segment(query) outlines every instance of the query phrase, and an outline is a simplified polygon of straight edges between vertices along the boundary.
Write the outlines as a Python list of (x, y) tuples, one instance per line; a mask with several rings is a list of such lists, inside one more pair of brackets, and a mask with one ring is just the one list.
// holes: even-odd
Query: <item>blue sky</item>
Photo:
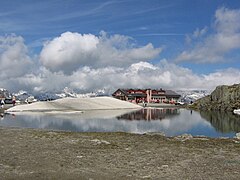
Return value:
[[(15, 90), (19, 88), (25, 88), (37, 91), (54, 90), (58, 87), (69, 86), (75, 89), (85, 90), (107, 88), (111, 85), (111, 81), (106, 82), (94, 76), (91, 81), (102, 81), (103, 87), (84, 84), (86, 73), (84, 68), (89, 67), (91, 72), (95, 71), (110, 77), (110, 73), (104, 74), (104, 67), (112, 68), (114, 72), (111, 76), (122, 81), (121, 87), (147, 87), (151, 86), (155, 87), (162, 86), (168, 88), (178, 88), (169, 84), (179, 80), (173, 78), (184, 74), (173, 74), (168, 68), (174, 68), (179, 69), (183, 72), (188, 72), (187, 77), (195, 78), (199, 84), (193, 84), (186, 87), (186, 82), (190, 80), (183, 77), (183, 84), (179, 85), (179, 88), (204, 88), (206, 78), (217, 82), (212, 85), (239, 83), (240, 80), (235, 79), (231, 81), (221, 77), (238, 78), (240, 66), (240, 19), (240, 0), (218, 0), (214, 1), (204, 0), (114, 0), (44, 0), (40, 1), (34, 0), (13, 0), (9, 1), (1, 1), (0, 12), (0, 57), (0, 61), (3, 71), (13, 66), (18, 66), (16, 74), (7, 72), (0, 74), (1, 79), (11, 78), (7, 82), (14, 81), (15, 86), (3, 81), (0, 85)], [(145, 76), (154, 78), (166, 75), (168, 80), (162, 83), (139, 83), (139, 80)], [(133, 83), (127, 82), (128, 78), (122, 79), (112, 75), (117, 73), (127, 76), (129, 71), (133, 73), (131, 67), (138, 67), (138, 73), (134, 75)], [(46, 77), (46, 72), (51, 74), (52, 78), (57, 78), (56, 83), (61, 79), (67, 79), (55, 85), (55, 89), (40, 85), (50, 80)], [(83, 78), (81, 82), (75, 81), (72, 76), (77, 74)], [(148, 75), (150, 69), (154, 71), (161, 71), (161, 74), (155, 73)], [(25, 78), (17, 81), (13, 78), (20, 76)], [(20, 81), (29, 82), (29, 84), (19, 85)], [(17, 64), (16, 59), (17, 53), (20, 58)], [(59, 53), (59, 47), (65, 54)], [(74, 45), (83, 47), (76, 49)], [(14, 45), (18, 45), (18, 51)], [(9, 55), (9, 51), (15, 55)], [(111, 87), (117, 87), (113, 83)], [(235, 73), (230, 75), (231, 71)], [(122, 68), (121, 72), (118, 68)]]

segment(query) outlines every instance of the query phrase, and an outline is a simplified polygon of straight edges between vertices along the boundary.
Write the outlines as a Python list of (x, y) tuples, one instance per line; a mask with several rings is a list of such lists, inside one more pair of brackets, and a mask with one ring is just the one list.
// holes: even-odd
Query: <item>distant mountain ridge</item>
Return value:
[(216, 88), (211, 94), (196, 101), (191, 107), (196, 109), (203, 110), (213, 110), (228, 111), (232, 111), (235, 109), (240, 109), (240, 84), (233, 84), (235, 85), (227, 86), (228, 85), (217, 86)]
[(0, 88), (0, 98), (4, 98), (3, 99), (7, 98), (11, 98), (12, 97), (9, 91), (3, 88)]
[[(42, 101), (53, 100), (66, 97), (88, 97), (107, 96), (111, 96), (112, 92), (102, 89), (97, 90), (94, 92), (84, 93), (76, 92), (70, 88), (66, 87), (64, 89), (58, 92), (45, 92), (34, 94), (29, 93), (28, 91), (22, 90), (19, 91), (11, 94), (8, 90), (1, 88), (0, 89), (0, 97), (1, 95), (5, 98), (8, 97), (15, 96), (18, 100), (23, 101), (30, 97), (35, 97), (37, 100)], [(181, 101), (188, 104), (191, 102), (195, 102), (196, 100), (201, 98), (209, 94), (210, 93), (206, 90), (178, 90), (177, 93), (181, 95), (180, 101)]]
[(100, 89), (95, 92), (88, 93), (84, 93), (76, 92), (70, 88), (66, 87), (61, 91), (57, 92), (43, 92), (32, 94), (27, 91), (23, 90), (21, 90), (15, 93), (10, 93), (7, 89), (1, 88), (0, 89), (0, 98), (7, 99), (12, 99), (13, 96), (15, 96), (17, 100), (21, 101), (22, 102), (26, 101), (26, 99), (30, 99), (29, 98), (38, 100), (39, 101), (45, 101), (54, 100), (67, 97), (71, 97), (75, 98), (80, 97), (90, 97), (105, 96), (109, 96), (104, 89)]
[(177, 90), (176, 92), (181, 95), (180, 101), (185, 103), (188, 104), (192, 102), (194, 102), (199, 99), (204, 97), (210, 94), (211, 93), (207, 90)]

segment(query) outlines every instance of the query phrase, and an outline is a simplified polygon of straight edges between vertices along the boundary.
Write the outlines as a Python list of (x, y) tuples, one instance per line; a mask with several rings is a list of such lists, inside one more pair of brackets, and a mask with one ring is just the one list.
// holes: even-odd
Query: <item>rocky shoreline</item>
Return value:
[(221, 138), (193, 137), (190, 135), (184, 135), (176, 137), (164, 137), (164, 135), (151, 133), (142, 135), (125, 133), (79, 133), (28, 129), (8, 128), (0, 127), (0, 156), (0, 177), (3, 179), (238, 179), (240, 176), (240, 141), (238, 138), (230, 139)]

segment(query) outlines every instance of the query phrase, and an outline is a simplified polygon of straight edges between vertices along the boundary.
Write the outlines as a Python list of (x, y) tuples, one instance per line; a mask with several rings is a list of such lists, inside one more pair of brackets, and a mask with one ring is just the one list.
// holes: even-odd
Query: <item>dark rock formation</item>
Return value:
[(216, 88), (211, 94), (196, 101), (191, 107), (192, 108), (200, 110), (213, 110), (228, 111), (232, 111), (235, 109), (240, 109), (240, 84), (235, 84), (231, 86), (224, 85), (216, 87)]

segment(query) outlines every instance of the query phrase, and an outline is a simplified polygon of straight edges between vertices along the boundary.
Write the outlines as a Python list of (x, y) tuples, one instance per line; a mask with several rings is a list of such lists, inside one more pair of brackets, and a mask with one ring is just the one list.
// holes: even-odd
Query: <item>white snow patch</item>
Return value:
[(39, 111), (42, 112), (57, 111), (68, 111), (66, 112), (73, 111), (78, 111), (97, 110), (101, 110), (122, 109), (137, 109), (142, 108), (141, 106), (131, 103), (124, 101), (119, 100), (111, 97), (94, 97), (90, 98), (68, 98), (58, 99), (53, 101), (41, 102), (37, 102), (35, 103), (16, 106), (5, 111), (8, 112), (21, 112), (26, 111), (35, 112)]
[(233, 110), (234, 114), (236, 114), (240, 115), (240, 109), (235, 110), (234, 111)]

